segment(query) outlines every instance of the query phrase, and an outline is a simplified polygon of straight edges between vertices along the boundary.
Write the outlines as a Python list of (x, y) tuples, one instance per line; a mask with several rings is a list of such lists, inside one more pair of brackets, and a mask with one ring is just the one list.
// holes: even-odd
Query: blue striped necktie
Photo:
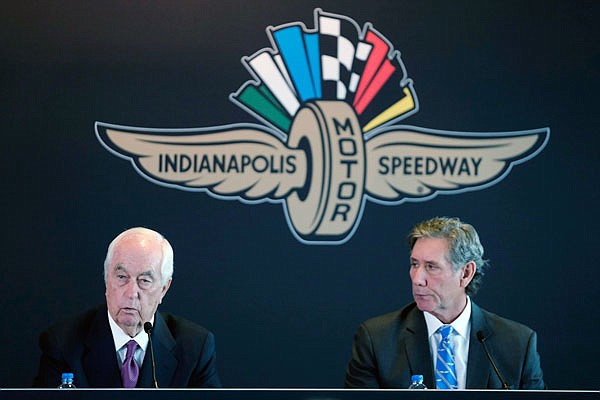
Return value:
[(457, 389), (457, 382), (454, 358), (454, 353), (450, 341), (450, 336), (453, 331), (452, 325), (444, 325), (436, 331), (443, 336), (437, 351), (436, 368), (436, 387), (439, 389)]

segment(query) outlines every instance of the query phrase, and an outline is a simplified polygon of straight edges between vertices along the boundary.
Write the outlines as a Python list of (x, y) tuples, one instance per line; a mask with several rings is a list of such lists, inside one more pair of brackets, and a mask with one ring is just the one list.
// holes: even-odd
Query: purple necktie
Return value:
[(130, 340), (127, 344), (127, 350), (125, 359), (122, 366), (121, 374), (123, 386), (125, 388), (135, 388), (136, 386), (139, 374), (139, 367), (134, 358), (134, 353), (139, 344), (134, 340)]

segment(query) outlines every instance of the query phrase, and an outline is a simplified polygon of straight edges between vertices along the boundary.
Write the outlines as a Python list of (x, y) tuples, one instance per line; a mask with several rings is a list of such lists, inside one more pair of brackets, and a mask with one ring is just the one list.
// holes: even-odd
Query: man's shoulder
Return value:
[(478, 312), (485, 322), (483, 328), (487, 328), (492, 332), (500, 333), (509, 332), (513, 335), (520, 335), (528, 337), (534, 332), (531, 328), (521, 323), (499, 315), (474, 305), (474, 317), (475, 319)]
[(414, 323), (421, 318), (422, 320), (422, 312), (417, 308), (415, 303), (410, 303), (401, 309), (371, 318), (363, 322), (363, 326), (372, 332), (378, 332), (401, 329), (403, 327)]
[(185, 318), (166, 312), (160, 312), (160, 314), (173, 337), (177, 339), (181, 337), (205, 337), (211, 335), (211, 332), (206, 328)]
[(104, 310), (105, 316), (107, 311), (105, 306), (96, 306), (78, 314), (71, 316), (61, 318), (55, 322), (45, 330), (45, 334), (50, 334), (58, 340), (63, 340), (67, 343), (74, 343), (81, 342), (86, 336), (96, 320), (97, 320), (99, 314)]

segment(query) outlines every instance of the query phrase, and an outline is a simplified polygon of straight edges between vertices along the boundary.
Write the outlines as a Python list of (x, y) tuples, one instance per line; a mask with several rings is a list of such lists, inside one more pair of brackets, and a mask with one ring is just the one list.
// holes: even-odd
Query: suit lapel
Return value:
[(466, 388), (471, 389), (480, 388), (478, 389), (488, 388), (491, 370), (482, 345), (477, 338), (477, 332), (481, 330), (487, 338), (494, 334), (490, 329), (480, 308), (472, 302), (471, 327), (469, 346), (468, 364)]
[[(154, 350), (156, 373), (157, 382), (159, 387), (168, 387), (173, 385), (173, 378), (178, 364), (175, 356), (176, 352), (176, 342), (171, 334), (163, 317), (158, 313), (155, 314), (155, 322), (152, 335)], [(144, 359), (137, 387), (152, 387), (152, 372), (150, 348), (149, 344)]]
[[(406, 320), (405, 349), (410, 368), (412, 374), (423, 374), (425, 385), (430, 388), (434, 387), (434, 381), (432, 361), (430, 354), (428, 335), (426, 323), (422, 312), (415, 307), (409, 313)], [(410, 382), (410, 377), (407, 378)]]
[[(82, 359), (82, 363), (86, 379), (89, 387), (121, 387), (121, 380), (119, 372), (118, 362), (111, 331), (108, 321), (108, 316), (106, 307), (102, 307), (97, 312), (92, 321), (86, 338), (84, 342), (84, 353)], [(86, 386), (82, 382), (82, 387)]]

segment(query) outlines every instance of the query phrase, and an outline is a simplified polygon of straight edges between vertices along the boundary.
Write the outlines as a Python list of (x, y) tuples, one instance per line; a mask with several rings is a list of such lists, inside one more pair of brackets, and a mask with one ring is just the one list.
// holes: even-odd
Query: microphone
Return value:
[(145, 322), (144, 325), (144, 329), (147, 334), (148, 334), (150, 351), (151, 359), (151, 366), (153, 382), (153, 386), (154, 388), (158, 388), (158, 382), (157, 384), (156, 374), (155, 361), (153, 349), (152, 337), (151, 335), (153, 327), (151, 323), (149, 322)]
[(510, 389), (506, 382), (503, 378), (492, 358), (491, 355), (488, 350), (487, 346), (485, 342), (487, 338), (483, 332), (483, 331), (479, 330), (477, 333), (477, 337), (483, 346), (487, 357), (494, 370), (502, 384), (503, 388), (503, 389), (508, 390)]

